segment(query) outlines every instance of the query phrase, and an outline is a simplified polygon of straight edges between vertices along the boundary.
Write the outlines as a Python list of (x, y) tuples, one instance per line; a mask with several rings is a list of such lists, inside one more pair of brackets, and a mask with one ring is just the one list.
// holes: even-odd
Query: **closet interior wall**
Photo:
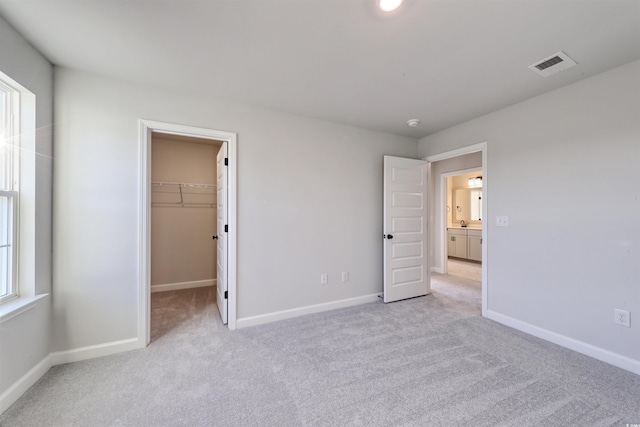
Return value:
[(216, 156), (220, 145), (215, 141), (154, 133), (152, 137), (151, 202), (151, 291), (156, 291), (215, 285), (216, 271), (216, 241), (212, 238), (216, 233)]

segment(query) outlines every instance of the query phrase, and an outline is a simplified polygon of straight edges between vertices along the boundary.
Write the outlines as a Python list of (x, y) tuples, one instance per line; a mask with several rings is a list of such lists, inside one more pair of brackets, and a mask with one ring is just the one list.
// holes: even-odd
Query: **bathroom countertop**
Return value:
[(478, 230), (482, 230), (482, 227), (480, 226), (472, 226), (462, 227), (458, 225), (459, 226), (448, 226), (447, 229), (463, 229)]

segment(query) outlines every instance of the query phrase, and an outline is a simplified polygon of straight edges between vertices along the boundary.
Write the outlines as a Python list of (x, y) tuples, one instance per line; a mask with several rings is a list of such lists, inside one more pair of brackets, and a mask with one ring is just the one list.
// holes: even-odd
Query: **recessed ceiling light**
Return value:
[(379, 6), (382, 11), (386, 12), (390, 12), (398, 8), (401, 4), (403, 0), (379, 0)]
[(407, 126), (413, 128), (417, 127), (420, 122), (420, 120), (416, 119), (411, 119), (407, 121)]

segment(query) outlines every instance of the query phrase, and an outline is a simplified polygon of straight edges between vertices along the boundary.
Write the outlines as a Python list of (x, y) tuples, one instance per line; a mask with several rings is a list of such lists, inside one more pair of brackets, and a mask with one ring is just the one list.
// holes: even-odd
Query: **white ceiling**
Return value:
[[(54, 64), (98, 73), (143, 84), (169, 88), (219, 100), (248, 104), (418, 138), (640, 58), (640, 0), (409, 0), (397, 11), (389, 16), (377, 11), (372, 0), (0, 0), (0, 14), (23, 34)], [(545, 79), (526, 67), (562, 50), (580, 65)], [(408, 128), (405, 123), (413, 117), (423, 122), (415, 129)]]

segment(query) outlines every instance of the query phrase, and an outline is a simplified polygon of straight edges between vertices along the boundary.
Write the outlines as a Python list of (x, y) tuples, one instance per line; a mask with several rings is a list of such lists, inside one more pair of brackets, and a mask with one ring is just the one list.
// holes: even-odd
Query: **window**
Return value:
[(15, 89), (0, 74), (0, 303), (16, 297), (18, 293), (17, 275), (18, 255), (18, 233), (19, 175), (19, 163), (18, 136), (16, 130), (18, 126), (20, 92)]

